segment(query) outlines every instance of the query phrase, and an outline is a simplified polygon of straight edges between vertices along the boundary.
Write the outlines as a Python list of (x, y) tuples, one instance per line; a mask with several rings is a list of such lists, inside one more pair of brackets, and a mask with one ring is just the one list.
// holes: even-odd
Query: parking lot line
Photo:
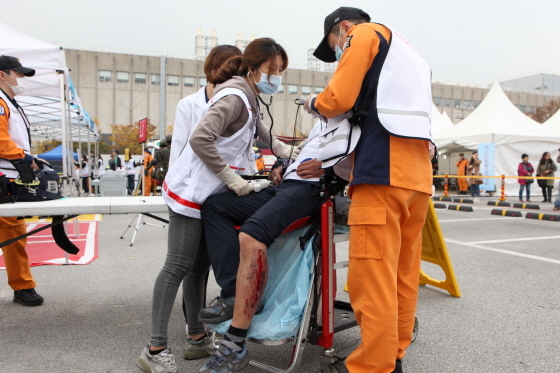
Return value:
[(539, 240), (552, 239), (556, 239), (560, 238), (560, 236), (543, 236), (539, 237), (534, 237), (518, 238), (502, 239), (494, 240), (480, 241), (476, 241), (469, 242), (467, 243), (479, 245), (477, 244), (498, 243), (506, 242), (519, 241), (526, 241)]
[(560, 260), (553, 259), (544, 257), (527, 254), (506, 250), (479, 245), (467, 242), (458, 241), (450, 239), (445, 239), (446, 242), (461, 245), (480, 249), (485, 250), (522, 257), (547, 262), (556, 264), (560, 264)]

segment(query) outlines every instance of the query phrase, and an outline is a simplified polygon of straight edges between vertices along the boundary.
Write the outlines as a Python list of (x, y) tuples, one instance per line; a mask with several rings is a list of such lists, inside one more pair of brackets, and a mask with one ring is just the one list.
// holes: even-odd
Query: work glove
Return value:
[(286, 144), (277, 139), (273, 141), (272, 146), (273, 153), (277, 156), (284, 159), (294, 159), (298, 156), (296, 155), (298, 154), (294, 155), (294, 147)]
[(259, 182), (254, 182), (250, 183), (245, 180), (240, 176), (233, 171), (228, 165), (223, 170), (216, 174), (225, 184), (239, 196), (246, 195), (253, 191), (258, 192), (264, 189), (269, 186), (268, 180), (259, 180)]

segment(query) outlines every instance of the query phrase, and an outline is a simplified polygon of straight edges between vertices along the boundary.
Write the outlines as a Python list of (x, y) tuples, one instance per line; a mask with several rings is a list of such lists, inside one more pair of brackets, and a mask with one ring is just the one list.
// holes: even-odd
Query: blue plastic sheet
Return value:
[[(269, 274), (267, 286), (261, 302), (265, 305), (263, 311), (254, 317), (248, 332), (248, 337), (265, 340), (279, 340), (291, 337), (297, 333), (303, 314), (311, 281), (311, 275), (313, 263), (312, 240), (307, 243), (304, 251), (301, 250), (299, 238), (305, 234), (306, 228), (280, 236), (267, 251), (268, 257)], [(218, 325), (210, 325), (216, 332), (225, 334), (231, 323), (231, 319)]]

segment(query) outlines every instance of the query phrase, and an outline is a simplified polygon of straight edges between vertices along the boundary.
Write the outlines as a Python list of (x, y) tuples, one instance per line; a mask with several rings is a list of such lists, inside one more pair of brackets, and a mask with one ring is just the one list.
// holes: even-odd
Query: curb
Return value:
[(551, 221), (560, 221), (560, 215), (549, 214), (539, 213), (527, 213), (525, 217), (525, 218), (530, 219), (546, 220)]
[(535, 204), (528, 204), (518, 203), (514, 203), (513, 207), (516, 208), (536, 209), (540, 210), (540, 206)]
[(472, 199), (453, 199), (453, 202), (458, 203), (464, 203), (473, 204), (474, 202), (474, 200)]
[(435, 201), (439, 201), (452, 202), (452, 198), (450, 197), (433, 197), (432, 199)]
[(491, 215), (497, 215), (515, 217), (522, 217), (522, 213), (518, 211), (506, 210), (497, 209), (493, 209), (491, 212)]
[(434, 208), (439, 209), (446, 209), (446, 204), (440, 203), (435, 203), (434, 206)]
[(495, 201), (490, 201), (486, 204), (489, 205), (494, 206), (507, 207), (511, 207), (511, 204), (508, 202), (503, 201), (499, 201), (493, 202)]
[(454, 210), (468, 212), (473, 212), (473, 207), (469, 206), (453, 205), (449, 205), (448, 210)]

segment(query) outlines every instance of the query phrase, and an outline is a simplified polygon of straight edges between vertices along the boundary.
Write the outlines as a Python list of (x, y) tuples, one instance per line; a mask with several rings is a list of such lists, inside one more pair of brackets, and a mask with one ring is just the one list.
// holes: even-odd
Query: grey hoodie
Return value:
[[(194, 152), (209, 169), (216, 174), (225, 168), (228, 165), (218, 152), (215, 142), (220, 136), (225, 137), (230, 137), (243, 127), (246, 123), (249, 115), (243, 100), (238, 95), (230, 95), (220, 99), (210, 107), (197, 124), (190, 137), (189, 142)], [(269, 128), (260, 120), (259, 109), (255, 92), (249, 85), (244, 78), (236, 76), (229, 80), (216, 86), (214, 90), (214, 95), (224, 88), (235, 88), (239, 89), (245, 93), (252, 108), (253, 115), (258, 118), (256, 131), (259, 137), (265, 144), (270, 144)], [(276, 139), (273, 135), (272, 142)]]

